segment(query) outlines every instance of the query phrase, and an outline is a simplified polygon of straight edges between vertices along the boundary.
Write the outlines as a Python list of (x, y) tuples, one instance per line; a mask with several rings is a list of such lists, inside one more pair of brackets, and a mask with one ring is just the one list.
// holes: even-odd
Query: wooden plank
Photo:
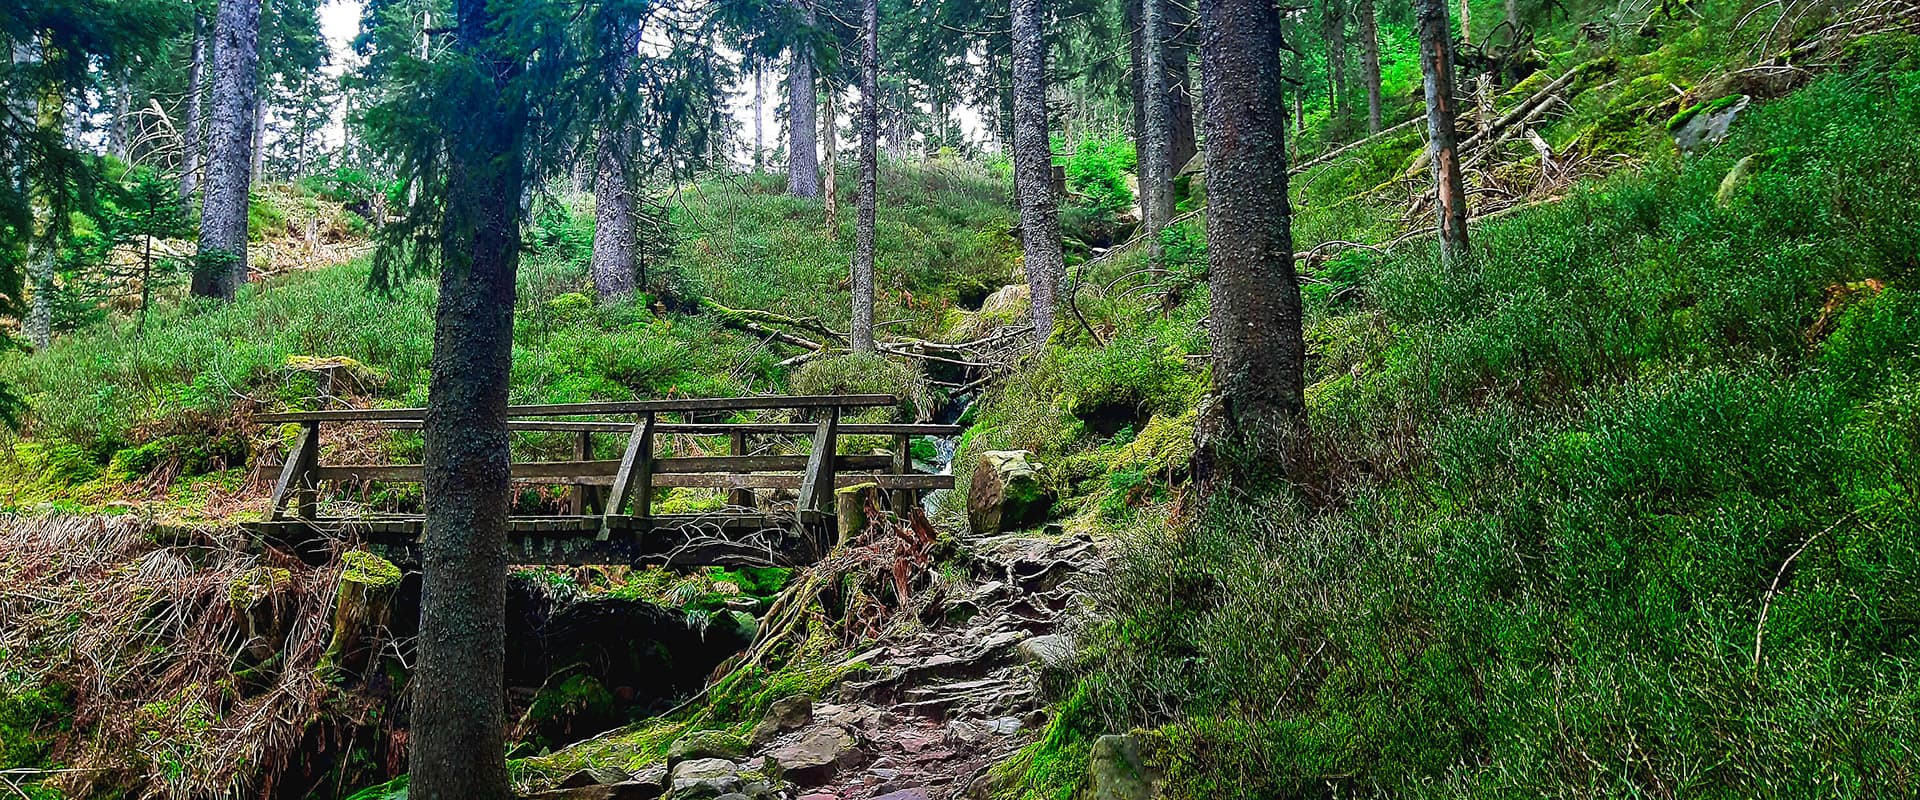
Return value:
[(317, 513), (317, 481), (315, 474), (319, 459), (319, 422), (308, 422), (303, 427), (303, 438), (309, 439), (312, 446), (303, 449), (301, 466), (296, 476), (296, 498), (299, 505), (298, 515), (305, 519), (313, 519)]
[[(799, 435), (812, 433), (816, 426), (811, 423), (684, 423), (660, 422), (656, 424), (655, 434), (714, 435), (754, 434), (765, 435)], [(956, 436), (965, 432), (963, 426), (910, 423), (840, 424), (840, 435), (885, 435), (906, 434), (912, 436)], [(568, 432), (625, 433), (631, 431), (631, 423), (621, 422), (516, 420), (508, 422), (509, 430), (519, 432)], [(422, 424), (419, 419), (377, 420), (382, 426), (405, 430), (418, 430)]]
[(798, 509), (804, 516), (805, 512), (824, 512), (830, 510), (834, 485), (834, 469), (837, 452), (837, 428), (839, 409), (833, 408), (828, 411), (818, 423), (814, 434), (812, 451), (809, 457), (799, 494)]
[[(644, 517), (650, 506), (652, 484), (650, 480), (652, 454), (652, 431), (655, 416), (651, 413), (642, 413), (634, 426), (613, 483), (606, 510), (608, 516), (623, 513), (630, 494), (637, 490), (644, 492), (638, 499), (640, 516)], [(597, 537), (604, 541), (610, 534), (609, 524), (603, 520)]]
[(307, 462), (308, 453), (318, 448), (318, 425), (309, 425), (304, 427), (294, 447), (289, 453), (272, 495), (269, 516), (269, 520), (280, 520), (283, 516), (283, 512), (291, 492), (302, 477), (303, 469), (309, 466)]
[[(745, 508), (752, 508), (756, 506), (755, 495), (751, 489), (743, 488), (733, 488), (728, 491), (726, 503), (730, 506)], [(750, 455), (748, 447), (748, 433), (744, 430), (731, 430), (729, 434), (729, 442), (731, 455), (744, 457)]]
[[(678, 399), (567, 404), (520, 405), (507, 407), (508, 417), (537, 417), (641, 414), (664, 412), (690, 412), (857, 407), (881, 407), (897, 404), (897, 399), (890, 395), (864, 394), (860, 395), (816, 395)], [(351, 409), (305, 412), (286, 412), (255, 415), (255, 421), (261, 423), (424, 420), (425, 408), (397, 408), (393, 409)]]
[[(655, 458), (650, 461), (653, 474), (681, 473), (785, 471), (799, 473), (806, 468), (810, 457), (806, 456), (694, 457)], [(623, 461), (598, 460), (586, 461), (525, 462), (511, 465), (513, 481), (527, 483), (579, 483), (586, 486), (611, 485), (594, 479), (616, 476)], [(419, 482), (424, 479), (424, 467), (419, 464), (377, 465), (360, 464), (317, 467), (311, 471), (317, 481), (374, 481)], [(885, 470), (892, 466), (892, 456), (837, 456), (835, 470), (862, 471)]]
[[(912, 473), (911, 438), (904, 434), (895, 434), (893, 457), (891, 471), (896, 474), (907, 474)], [(904, 515), (917, 501), (917, 493), (911, 489), (898, 489), (889, 493), (889, 500), (894, 513)]]
[[(669, 473), (653, 475), (654, 486), (658, 488), (705, 488), (729, 490), (742, 489), (773, 489), (800, 490), (804, 482), (804, 475), (781, 473)], [(860, 473), (843, 473), (834, 475), (834, 486), (838, 488), (872, 482), (883, 490), (906, 489), (925, 490), (954, 488), (952, 475), (907, 474), (902, 475)], [(613, 478), (599, 478), (597, 485), (612, 485)]]
[[(587, 513), (593, 487), (577, 483), (572, 485), (569, 495), (567, 506), (570, 514), (580, 515)], [(579, 431), (575, 433), (574, 450), (574, 461), (579, 462), (589, 461), (593, 458), (592, 441), (592, 431)]]

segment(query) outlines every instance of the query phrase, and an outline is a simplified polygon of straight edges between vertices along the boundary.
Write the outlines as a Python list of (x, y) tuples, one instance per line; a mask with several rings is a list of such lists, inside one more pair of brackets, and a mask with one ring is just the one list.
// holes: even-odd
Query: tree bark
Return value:
[(851, 278), (852, 308), (850, 331), (850, 348), (855, 353), (872, 354), (876, 351), (873, 327), (875, 280), (875, 236), (877, 205), (878, 119), (878, 0), (865, 0), (863, 8), (862, 57), (862, 92), (858, 124), (860, 131), (859, 153), (860, 175), (856, 239)]
[(28, 249), (35, 251), (29, 254), (28, 265), (31, 299), (27, 315), (22, 326), (31, 345), (37, 349), (47, 348), (51, 344), (53, 296), (56, 290), (55, 279), (55, 248), (42, 245), (36, 245)]
[[(1166, 45), (1162, 50), (1165, 98), (1168, 120), (1167, 132), (1169, 173), (1167, 186), (1163, 187), (1172, 206), (1171, 178), (1197, 154), (1197, 141), (1191, 92), (1190, 48), (1181, 32), (1193, 23), (1182, 4), (1158, 0), (1164, 14), (1162, 29), (1167, 32)], [(1144, 156), (1148, 104), (1145, 100), (1145, 58), (1142, 8), (1149, 0), (1125, 3), (1126, 23), (1130, 33), (1129, 49), (1133, 123), (1137, 156)], [(1149, 191), (1140, 172), (1142, 182), (1140, 194), (1144, 219)]]
[(1015, 108), (1015, 136), (1013, 158), (1026, 277), (1031, 291), (1031, 311), (1036, 337), (1043, 346), (1050, 336), (1065, 275), (1064, 257), (1058, 218), (1058, 199), (1054, 193), (1047, 105), (1048, 76), (1046, 71), (1045, 0), (1011, 0), (1011, 24), (1013, 44), (1012, 76)]
[(258, 40), (261, 0), (218, 0), (212, 55), (213, 85), (212, 115), (206, 181), (195, 270), (191, 286), (192, 295), (231, 300), (248, 275), (247, 248), (248, 192), (252, 178), (254, 126), (258, 105)]
[(1355, 11), (1360, 39), (1362, 79), (1365, 84), (1368, 106), (1368, 134), (1372, 135), (1380, 132), (1383, 124), (1383, 105), (1378, 27), (1374, 0), (1358, 0)]
[(764, 170), (764, 107), (765, 103), (764, 90), (765, 77), (763, 67), (755, 66), (753, 74), (753, 147), (752, 162), (753, 172), (757, 174)]
[[(804, 42), (793, 45), (790, 62), (788, 115), (789, 123), (789, 150), (788, 163), (789, 195), (799, 198), (817, 198), (821, 190), (816, 138), (816, 105), (818, 101), (815, 87), (813, 56), (810, 44)], [(803, 5), (803, 23), (810, 28), (816, 23), (816, 12), (812, 5)]]
[(1453, 62), (1446, 0), (1415, 0), (1416, 30), (1420, 45), (1429, 132), (1429, 153), (1435, 180), (1440, 248), (1443, 260), (1450, 263), (1467, 252), (1467, 203), (1457, 150), (1456, 101), (1453, 79)]
[(1208, 146), (1208, 247), (1214, 394), (1196, 432), (1196, 475), (1207, 490), (1251, 488), (1302, 464), (1294, 455), (1304, 440), (1304, 346), (1301, 297), (1293, 260), (1283, 126), (1285, 110), (1280, 63), (1280, 22), (1275, 5), (1267, 0), (1201, 0), (1201, 53), (1205, 135)]
[(1350, 111), (1346, 71), (1345, 10), (1344, 0), (1323, 0), (1322, 33), (1326, 48), (1329, 81), (1330, 107), (1336, 119), (1343, 120)]
[(823, 192), (823, 203), (825, 215), (825, 225), (829, 235), (837, 235), (838, 225), (839, 201), (837, 190), (837, 164), (838, 154), (837, 131), (837, 97), (838, 89), (830, 80), (825, 83), (823, 114), (821, 122), (821, 137), (824, 151), (822, 168)]
[[(635, 219), (634, 178), (629, 169), (635, 154), (636, 135), (627, 120), (610, 119), (603, 121), (598, 134), (594, 187), (596, 224), (590, 270), (597, 294), (604, 299), (624, 299), (636, 289), (638, 239)], [(608, 82), (615, 87), (626, 87), (640, 43), (640, 28), (638, 19), (622, 21), (622, 55), (608, 76)]]
[(1516, 35), (1520, 24), (1517, 0), (1505, 0), (1505, 11), (1506, 21), (1515, 29)]
[(1171, 139), (1171, 113), (1167, 87), (1165, 15), (1162, 0), (1142, 0), (1142, 72), (1143, 124), (1137, 143), (1139, 184), (1141, 188), (1143, 227), (1152, 256), (1157, 260), (1162, 252), (1158, 233), (1172, 218), (1173, 202), (1171, 183), (1173, 169), (1169, 144)]
[(202, 108), (206, 54), (203, 16), (196, 14), (195, 18), (186, 102), (181, 181), (180, 186), (182, 197), (190, 198), (199, 187), (204, 123)]
[(504, 699), (506, 532), (510, 486), (507, 407), (520, 228), (526, 106), (503, 96), (520, 65), (493, 49), (489, 0), (456, 0), (456, 46), (483, 77), (472, 82), (461, 114), (444, 122), (447, 184), (441, 233), (440, 287), (424, 429), (424, 487), (423, 578), (418, 667), (414, 675), (409, 794), (417, 800), (504, 800), (513, 796), (505, 769)]

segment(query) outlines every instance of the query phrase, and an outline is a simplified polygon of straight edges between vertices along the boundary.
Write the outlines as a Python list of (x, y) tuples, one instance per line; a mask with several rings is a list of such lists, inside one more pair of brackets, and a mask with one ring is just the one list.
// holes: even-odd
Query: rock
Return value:
[(624, 783), (632, 780), (632, 775), (618, 766), (606, 765), (604, 766), (590, 766), (579, 770), (565, 778), (557, 784), (557, 788), (565, 789)]
[(658, 800), (663, 794), (663, 786), (634, 782), (566, 788), (534, 793), (528, 796), (528, 800)]
[(979, 313), (983, 315), (1010, 315), (1023, 314), (1030, 303), (1030, 288), (1025, 282), (1005, 286), (989, 295), (982, 303)]
[(764, 744), (780, 734), (804, 727), (813, 720), (813, 704), (811, 699), (805, 696), (797, 695), (774, 701), (769, 707), (761, 722), (756, 725), (749, 738), (754, 746)]
[(658, 789), (663, 794), (668, 785), (668, 771), (665, 763), (656, 763), (647, 766), (632, 774), (631, 783), (649, 785)]
[(1144, 764), (1142, 742), (1135, 735), (1105, 735), (1098, 738), (1094, 744), (1089, 759), (1089, 772), (1093, 800), (1157, 800), (1162, 796), (1159, 790), (1159, 777)]
[(1744, 95), (1731, 95), (1690, 107), (1675, 115), (1668, 123), (1668, 128), (1674, 138), (1676, 145), (1683, 151), (1690, 151), (1704, 143), (1716, 143), (1724, 140), (1733, 121), (1751, 103), (1751, 97)]
[(716, 758), (707, 758), (684, 761), (673, 766), (671, 772), (671, 792), (669, 796), (675, 800), (700, 800), (717, 797), (738, 791), (742, 785), (737, 766), (729, 760)]
[(798, 800), (840, 800), (839, 796), (829, 793), (811, 793), (799, 797)]
[(753, 800), (753, 798), (747, 794), (735, 792), (722, 795), (716, 800)]
[(676, 740), (668, 748), (668, 764), (676, 764), (685, 760), (712, 759), (726, 759), (730, 761), (743, 757), (750, 747), (747, 741), (735, 735), (720, 730), (704, 730), (689, 733)]
[(772, 749), (766, 754), (781, 766), (785, 778), (801, 786), (818, 786), (834, 777), (842, 768), (857, 766), (866, 758), (857, 748), (857, 740), (848, 730), (834, 725), (822, 725), (809, 730), (795, 740)]
[(925, 788), (911, 788), (892, 792), (873, 798), (873, 800), (930, 800), (930, 795)]
[(990, 451), (982, 454), (972, 476), (967, 499), (969, 522), (974, 535), (990, 535), (1018, 529), (1044, 521), (1053, 503), (1052, 494), (1040, 481), (1036, 466), (1029, 461), (1029, 451)]
[(1016, 647), (1017, 659), (1022, 663), (1035, 665), (1039, 669), (1063, 669), (1071, 665), (1075, 655), (1075, 642), (1070, 634), (1049, 634), (1027, 638)]

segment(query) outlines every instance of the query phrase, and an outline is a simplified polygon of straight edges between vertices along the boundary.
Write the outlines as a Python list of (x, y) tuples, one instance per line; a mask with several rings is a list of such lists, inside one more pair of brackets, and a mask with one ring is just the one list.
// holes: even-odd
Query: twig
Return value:
[(1827, 528), (1809, 537), (1799, 545), (1779, 567), (1763, 599), (1756, 626), (1753, 660), (1753, 669), (1757, 675), (1762, 656), (1764, 629), (1772, 601), (1777, 595), (1785, 573), (1792, 563), (1815, 541), (1863, 513), (1883, 504), (1884, 500), (1878, 503), (1850, 512), (1842, 517)]

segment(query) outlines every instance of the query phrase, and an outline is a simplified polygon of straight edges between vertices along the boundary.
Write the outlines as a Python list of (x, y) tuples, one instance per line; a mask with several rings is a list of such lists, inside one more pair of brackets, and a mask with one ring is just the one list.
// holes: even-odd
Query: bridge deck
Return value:
[[(631, 420), (511, 420), (509, 430), (570, 433), (576, 438), (572, 461), (519, 461), (511, 464), (513, 482), (570, 486), (566, 514), (509, 518), (510, 560), (524, 564), (627, 564), (792, 566), (822, 558), (836, 529), (833, 494), (837, 487), (871, 483), (885, 494), (894, 509), (910, 508), (923, 490), (952, 488), (953, 477), (915, 471), (910, 454), (912, 436), (958, 434), (952, 425), (839, 424), (842, 409), (893, 406), (895, 399), (884, 395), (728, 398), (510, 407), (509, 417), (577, 417), (612, 414), (633, 416)], [(322, 483), (423, 482), (426, 468), (420, 464), (320, 464), (321, 425), (347, 422), (416, 429), (424, 420), (424, 409), (345, 409), (257, 415), (256, 422), (302, 425), (276, 485), (269, 519), (247, 526), (264, 539), (303, 553), (334, 537), (370, 546), (397, 562), (418, 564), (424, 520), (420, 515), (318, 516), (317, 487)], [(656, 490), (675, 487), (715, 489), (726, 493), (726, 510), (701, 514), (652, 514)], [(664, 434), (726, 437), (733, 455), (672, 456), (656, 453)], [(695, 422), (702, 415), (783, 409), (810, 413), (818, 419), (802, 422)], [(751, 454), (753, 437), (808, 435), (808, 455)], [(890, 454), (840, 454), (840, 434), (891, 436), (894, 446)], [(624, 456), (617, 460), (595, 460), (594, 435), (625, 432)], [(791, 512), (762, 510), (755, 489), (797, 491)], [(659, 421), (661, 414), (684, 415), (685, 421)]]

